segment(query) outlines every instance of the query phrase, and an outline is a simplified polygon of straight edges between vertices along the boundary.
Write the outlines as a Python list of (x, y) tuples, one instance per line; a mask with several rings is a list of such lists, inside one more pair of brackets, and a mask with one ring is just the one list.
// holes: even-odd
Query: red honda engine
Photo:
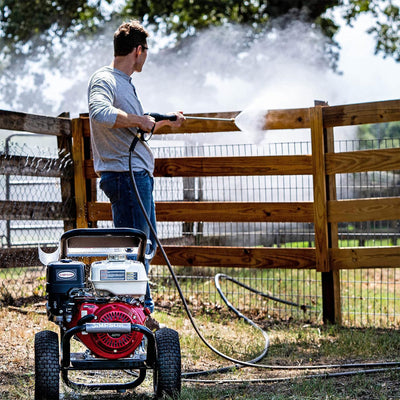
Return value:
[[(88, 315), (94, 315), (93, 323), (127, 323), (144, 325), (146, 317), (145, 311), (141, 305), (133, 305), (122, 302), (103, 303), (85, 302), (78, 305), (78, 311), (74, 316), (67, 329), (77, 325), (79, 319)], [(98, 333), (98, 334), (82, 332), (76, 335), (92, 352), (96, 356), (109, 359), (115, 359), (130, 356), (142, 341), (143, 334), (138, 332), (132, 332), (128, 334), (120, 334)]]

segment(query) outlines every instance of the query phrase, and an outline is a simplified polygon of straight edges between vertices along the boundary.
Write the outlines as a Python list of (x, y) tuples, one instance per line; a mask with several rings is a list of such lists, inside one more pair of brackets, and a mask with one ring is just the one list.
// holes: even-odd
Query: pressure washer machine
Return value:
[[(178, 333), (174, 329), (162, 328), (154, 332), (145, 326), (151, 312), (143, 305), (148, 281), (144, 265), (146, 254), (146, 235), (138, 230), (127, 228), (104, 229), (100, 228), (67, 230), (61, 237), (58, 251), (40, 258), (46, 266), (47, 317), (60, 327), (60, 335), (50, 330), (41, 331), (35, 335), (35, 400), (59, 399), (60, 376), (66, 385), (76, 390), (115, 390), (120, 392), (137, 387), (144, 381), (147, 370), (153, 369), (153, 386), (156, 397), (165, 395), (174, 396), (179, 395), (181, 387), (181, 353)], [(89, 370), (121, 370), (127, 379), (100, 383), (91, 381), (81, 372)], [(74, 346), (83, 351), (73, 352)]]

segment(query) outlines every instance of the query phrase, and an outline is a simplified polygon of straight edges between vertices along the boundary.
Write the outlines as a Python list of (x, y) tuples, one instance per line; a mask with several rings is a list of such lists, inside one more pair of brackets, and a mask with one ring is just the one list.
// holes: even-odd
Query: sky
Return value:
[(365, 32), (368, 27), (368, 18), (364, 17), (358, 20), (354, 28), (343, 26), (338, 34), (337, 39), (342, 47), (339, 65), (339, 69), (343, 71), (343, 81), (348, 87), (349, 91), (347, 95), (342, 98), (338, 97), (343, 103), (347, 103), (396, 99), (400, 99), (400, 63), (396, 63), (393, 59), (389, 57), (385, 59), (380, 55), (374, 55), (374, 43), (372, 37)]

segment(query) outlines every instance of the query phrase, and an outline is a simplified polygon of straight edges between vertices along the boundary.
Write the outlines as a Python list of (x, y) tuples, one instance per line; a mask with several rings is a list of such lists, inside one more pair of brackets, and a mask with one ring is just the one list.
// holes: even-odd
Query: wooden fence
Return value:
[[(30, 220), (35, 221), (52, 221), (59, 220), (64, 221), (64, 231), (76, 227), (72, 154), (72, 125), (67, 113), (59, 117), (53, 117), (0, 110), (0, 129), (10, 132), (10, 137), (20, 132), (26, 132), (43, 135), (56, 136), (59, 153), (59, 158), (38, 157), (8, 154), (8, 151), (0, 152), (0, 176), (8, 176), (13, 175), (25, 177), (32, 177), (59, 178), (61, 183), (61, 201), (38, 201), (34, 198), (24, 201), (6, 198), (0, 201), (0, 219), (8, 224), (12, 221)], [(10, 268), (40, 265), (37, 248), (7, 245), (0, 248), (0, 268)]]
[[(214, 246), (188, 246), (166, 245), (165, 250), (172, 264), (181, 266), (307, 269), (315, 269), (321, 273), (324, 321), (340, 323), (341, 317), (339, 273), (341, 269), (400, 267), (400, 246), (351, 248), (338, 248), (338, 224), (342, 222), (356, 222), (400, 219), (400, 197), (340, 200), (336, 198), (335, 175), (372, 171), (390, 171), (400, 169), (400, 148), (334, 153), (334, 127), (396, 121), (400, 121), (400, 100), (333, 106), (318, 104), (310, 108), (279, 110), (269, 110), (265, 116), (264, 129), (311, 129), (312, 155), (229, 157), (200, 157), (156, 159), (155, 177), (198, 177), (221, 176), (288, 175), (313, 175), (313, 202), (253, 202), (171, 201), (156, 202), (157, 221), (209, 222), (302, 222), (314, 224), (315, 248), (234, 247)], [(76, 119), (37, 119), (23, 115), (10, 121), (0, 113), (0, 129), (21, 129), (33, 132), (56, 134), (67, 141), (72, 135), (72, 150), (74, 165), (74, 183), (64, 193), (74, 186), (76, 205), (75, 227), (95, 226), (98, 220), (111, 220), (111, 204), (97, 201), (96, 180), (90, 150), (90, 131), (88, 117), (83, 115)], [(187, 120), (179, 129), (164, 128), (159, 134), (239, 131), (233, 122)], [(235, 118), (237, 112), (198, 114), (202, 116)], [(163, 265), (164, 261), (158, 253), (152, 263)], [(39, 120), (40, 129), (34, 124)]]

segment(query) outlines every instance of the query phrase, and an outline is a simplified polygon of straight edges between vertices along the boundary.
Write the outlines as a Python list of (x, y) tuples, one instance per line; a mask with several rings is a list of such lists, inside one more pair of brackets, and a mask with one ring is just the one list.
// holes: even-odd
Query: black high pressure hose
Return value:
[[(140, 207), (165, 261), (177, 289), (187, 315), (194, 329), (198, 336), (207, 347), (216, 354), (225, 359), (235, 364), (235, 365), (207, 371), (198, 371), (183, 373), (182, 376), (189, 377), (215, 373), (226, 372), (242, 367), (248, 367), (273, 370), (304, 370), (327, 369), (372, 368), (383, 367), (379, 369), (370, 369), (362, 371), (352, 371), (341, 373), (331, 373), (316, 375), (313, 377), (323, 377), (353, 375), (355, 373), (363, 373), (382, 372), (382, 370), (393, 369), (393, 367), (400, 366), (400, 362), (371, 363), (318, 365), (286, 365), (282, 366), (276, 365), (256, 364), (266, 356), (269, 348), (269, 339), (268, 334), (251, 320), (242, 314), (231, 305), (221, 291), (218, 280), (222, 277), (238, 282), (232, 278), (222, 274), (216, 275), (215, 280), (217, 289), (224, 301), (233, 312), (261, 332), (264, 338), (265, 342), (264, 348), (260, 355), (249, 361), (243, 361), (237, 360), (221, 352), (209, 343), (206, 340), (195, 322), (179, 283), (176, 275), (146, 211), (140, 196), (135, 180), (132, 168), (132, 154), (139, 140), (139, 136), (135, 136), (129, 149), (129, 166), (131, 182)], [(262, 293), (245, 285), (243, 285), (260, 294)], [(263, 381), (272, 381), (270, 380), (260, 380)], [(262, 294), (266, 297), (269, 295)], [(290, 304), (296, 305), (294, 302)]]
[[(146, 211), (137, 188), (132, 168), (132, 154), (139, 140), (139, 136), (135, 136), (129, 150), (129, 164), (130, 176), (134, 190), (136, 196), (140, 207), (144, 215), (146, 220), (166, 263), (177, 289), (185, 310), (192, 325), (199, 337), (208, 348), (220, 356), (236, 364), (246, 366), (250, 366), (254, 367), (254, 364), (262, 359), (267, 354), (269, 346), (269, 338), (266, 332), (256, 325), (253, 321), (242, 315), (243, 318), (253, 326), (262, 332), (265, 340), (265, 345), (264, 349), (260, 355), (254, 359), (247, 362), (236, 360), (222, 353), (210, 344), (209, 344), (200, 331), (191, 313), (175, 273), (155, 230)], [(231, 368), (238, 368), (236, 366)]]

